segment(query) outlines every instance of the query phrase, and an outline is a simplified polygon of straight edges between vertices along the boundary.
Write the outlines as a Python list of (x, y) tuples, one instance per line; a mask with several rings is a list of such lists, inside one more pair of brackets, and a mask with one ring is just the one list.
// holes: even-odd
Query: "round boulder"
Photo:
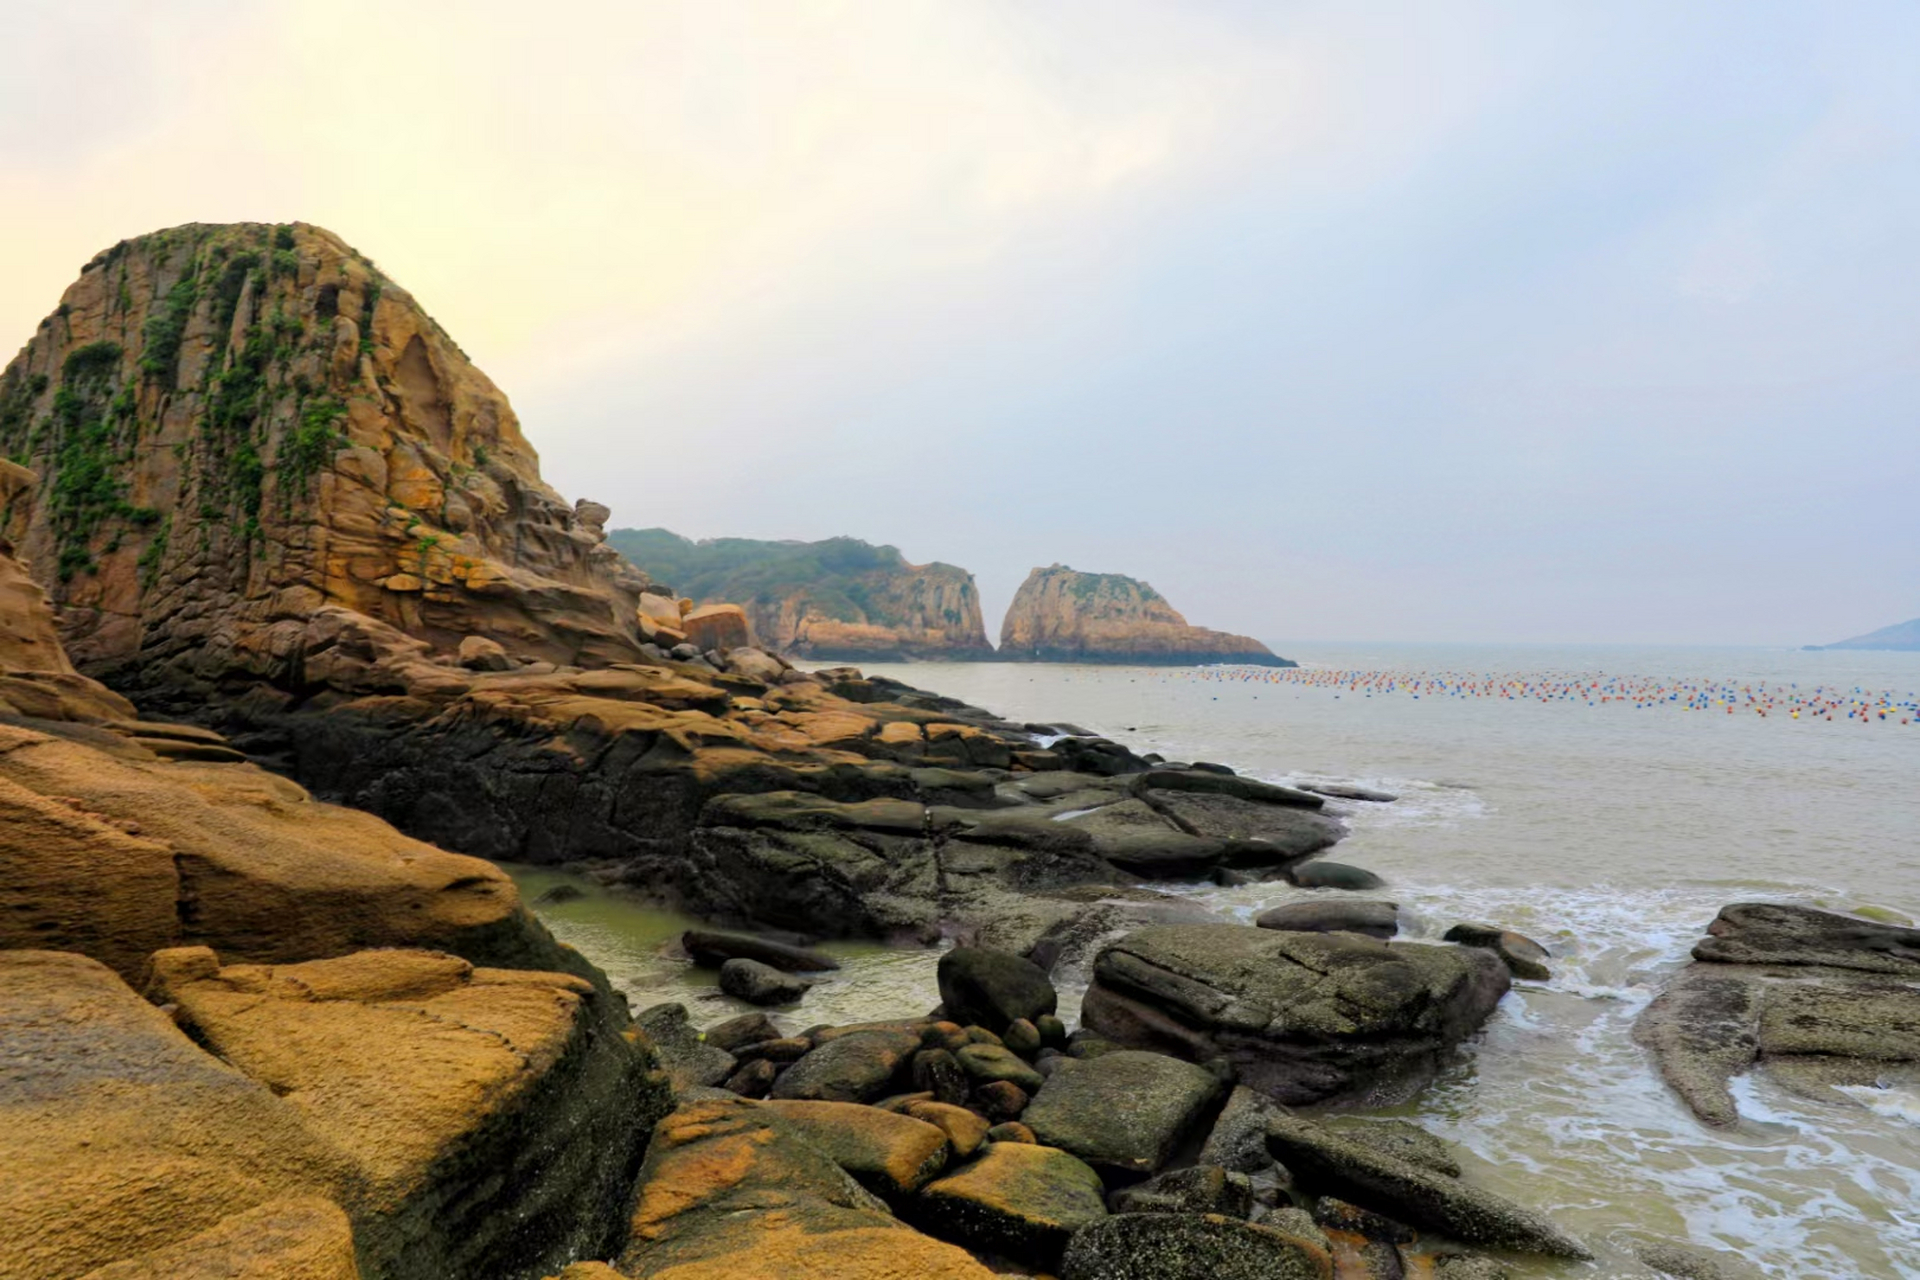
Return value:
[(719, 986), (722, 991), (754, 1005), (784, 1005), (798, 1002), (811, 987), (812, 983), (755, 960), (737, 957), (726, 961), (719, 971)]
[(1398, 935), (1397, 904), (1376, 900), (1349, 900), (1335, 899), (1291, 902), (1268, 910), (1257, 917), (1255, 923), (1258, 927), (1275, 930), (1303, 932), (1350, 932), (1386, 940)]
[(941, 956), (937, 968), (939, 993), (948, 1018), (960, 1024), (976, 1024), (998, 1033), (1017, 1020), (1024, 1019), (1030, 1022), (1055, 1013), (1058, 1001), (1056, 991), (1044, 971), (1020, 955), (992, 948), (956, 947)]

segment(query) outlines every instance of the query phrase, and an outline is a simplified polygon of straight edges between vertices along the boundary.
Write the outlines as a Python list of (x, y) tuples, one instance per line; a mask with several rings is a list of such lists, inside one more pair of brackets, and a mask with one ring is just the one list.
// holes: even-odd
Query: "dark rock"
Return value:
[(544, 891), (532, 901), (535, 906), (562, 904), (584, 898), (587, 893), (576, 885), (562, 883), (553, 886)]
[(885, 1096), (909, 1058), (918, 1049), (918, 1036), (905, 1032), (872, 1031), (845, 1036), (819, 1046), (784, 1071), (771, 1093), (774, 1098), (846, 1102), (866, 1102)]
[(1499, 955), (1514, 976), (1530, 980), (1545, 981), (1551, 978), (1551, 971), (1546, 964), (1551, 955), (1544, 947), (1521, 934), (1490, 925), (1473, 923), (1462, 923), (1452, 926), (1443, 936), (1444, 941), (1488, 949)]
[(974, 1045), (1000, 1047), (1004, 1047), (1004, 1042), (999, 1035), (978, 1025), (971, 1025), (964, 1029), (968, 1045)]
[(1342, 822), (1313, 808), (1305, 808), (1222, 794), (1149, 790), (1141, 797), (1183, 830), (1231, 842), (1227, 863), (1233, 866), (1281, 866), (1304, 859), (1333, 846), (1345, 836), (1347, 829)]
[(1199, 1162), (1204, 1165), (1216, 1165), (1233, 1172), (1254, 1173), (1268, 1169), (1274, 1162), (1266, 1147), (1267, 1120), (1277, 1109), (1274, 1103), (1263, 1094), (1243, 1086), (1236, 1086), (1230, 1093), (1227, 1101), (1200, 1151)]
[(742, 1097), (760, 1099), (767, 1097), (779, 1074), (779, 1068), (772, 1061), (762, 1058), (744, 1062), (729, 1076), (721, 1087)]
[(812, 983), (755, 960), (737, 958), (726, 961), (720, 968), (719, 988), (730, 995), (756, 1005), (784, 1005), (798, 1002), (811, 987)]
[(1149, 879), (1187, 879), (1203, 877), (1223, 859), (1228, 849), (1228, 842), (1219, 839), (1196, 836), (1170, 829), (1158, 832), (1137, 832), (1101, 840), (1096, 845), (1099, 854), (1112, 864), (1132, 874)]
[(1000, 1253), (1045, 1267), (1053, 1267), (1075, 1232), (1107, 1217), (1100, 1177), (1093, 1169), (1063, 1151), (1023, 1142), (991, 1142), (978, 1160), (927, 1186), (906, 1210), (908, 1217), (925, 1231), (977, 1250)]
[(1116, 1191), (1111, 1198), (1110, 1207), (1114, 1213), (1208, 1213), (1243, 1219), (1248, 1217), (1253, 1207), (1253, 1187), (1245, 1174), (1232, 1173), (1218, 1166), (1203, 1164), (1160, 1174), (1143, 1183)]
[(1379, 1152), (1451, 1177), (1460, 1177), (1463, 1171), (1446, 1142), (1409, 1121), (1396, 1119), (1370, 1119), (1342, 1125), (1337, 1131), (1341, 1137)]
[(1010, 1081), (1029, 1093), (1042, 1088), (1043, 1077), (1011, 1050), (1001, 1046), (978, 1044), (965, 1046), (955, 1056), (962, 1069), (976, 1082)]
[(1736, 1257), (1725, 1252), (1662, 1241), (1636, 1245), (1635, 1254), (1642, 1263), (1659, 1274), (1679, 1280), (1745, 1280), (1758, 1274)]
[(1283, 904), (1263, 912), (1254, 921), (1258, 927), (1282, 931), (1309, 932), (1351, 932), (1386, 940), (1398, 934), (1397, 904), (1375, 900), (1314, 899)]
[(986, 1118), (998, 1124), (1020, 1118), (1030, 1105), (1030, 1095), (1016, 1084), (1005, 1080), (995, 1080), (978, 1086), (974, 1091), (972, 1097), (976, 1107)]
[(1904, 928), (1837, 913), (1793, 905), (1746, 903), (1726, 906), (1708, 928), (1709, 937), (1697, 943), (1692, 952), (1696, 960), (1734, 964), (1822, 966), (1920, 978), (1920, 929)]
[(1296, 886), (1303, 888), (1330, 888), (1352, 891), (1365, 891), (1384, 887), (1386, 882), (1378, 875), (1364, 869), (1341, 863), (1320, 860), (1306, 863), (1288, 870), (1287, 879)]
[(1203, 1068), (1156, 1053), (1121, 1051), (1069, 1062), (1049, 1076), (1022, 1116), (1041, 1142), (1067, 1150), (1091, 1164), (1129, 1174), (1151, 1173), (1160, 1169), (1223, 1091), (1217, 1078)]
[(997, 1032), (1016, 1019), (1032, 1020), (1056, 1012), (1057, 995), (1045, 972), (1024, 957), (992, 948), (956, 947), (941, 956), (936, 970), (942, 1003), (951, 1019), (962, 1024), (976, 1024)]
[(753, 960), (787, 972), (833, 971), (841, 967), (835, 959), (822, 953), (751, 935), (696, 929), (686, 931), (682, 936), (682, 945), (696, 965), (709, 968), (720, 968), (728, 960), (737, 958)]
[(747, 1045), (780, 1038), (785, 1034), (765, 1013), (751, 1012), (728, 1019), (705, 1030), (704, 1039), (710, 1045), (732, 1053)]
[(1040, 1035), (1042, 1044), (1051, 1048), (1064, 1048), (1068, 1040), (1068, 1035), (1064, 1022), (1058, 1017), (1052, 1014), (1045, 1014), (1034, 1020), (1034, 1024)]
[(1435, 1255), (1434, 1274), (1438, 1280), (1511, 1280), (1512, 1273), (1504, 1264), (1485, 1255), (1470, 1253), (1450, 1252)]
[(1392, 793), (1350, 784), (1325, 783), (1303, 784), (1302, 789), (1323, 796), (1347, 800), (1376, 803), (1389, 803), (1397, 801), (1399, 797)]
[(1323, 1196), (1316, 1200), (1311, 1211), (1314, 1221), (1326, 1231), (1339, 1231), (1393, 1244), (1412, 1243), (1418, 1238), (1418, 1233), (1408, 1226), (1382, 1215), (1333, 1197)]
[(952, 1105), (964, 1105), (971, 1091), (972, 1083), (954, 1055), (944, 1049), (923, 1049), (915, 1054), (912, 1061), (912, 1081), (916, 1089), (932, 1093), (937, 1101)]
[(1297, 789), (1237, 776), (1189, 768), (1185, 770), (1157, 769), (1146, 772), (1137, 782), (1137, 787), (1144, 790), (1224, 795), (1239, 799), (1275, 806), (1320, 809), (1324, 803), (1322, 797)]
[(1235, 776), (1237, 771), (1223, 764), (1199, 761), (1195, 761), (1187, 767), (1194, 770), (1229, 776)]
[(941, 1020), (926, 1024), (921, 1030), (922, 1046), (929, 1049), (944, 1049), (953, 1053), (970, 1042), (966, 1029), (953, 1022)]
[(1311, 1241), (1268, 1227), (1217, 1215), (1139, 1213), (1115, 1215), (1080, 1230), (1068, 1246), (1060, 1270), (1062, 1280), (1325, 1280), (1332, 1274), (1329, 1254)]
[(1592, 1257), (1585, 1247), (1540, 1214), (1484, 1190), (1350, 1140), (1326, 1127), (1282, 1113), (1269, 1120), (1269, 1151), (1292, 1172), (1298, 1184), (1379, 1211), (1417, 1227), (1427, 1228), (1465, 1242), (1578, 1259)]
[(1237, 1068), (1244, 1083), (1290, 1106), (1357, 1095), (1394, 1101), (1424, 1082), (1459, 1042), (1479, 1027), (1509, 987), (1509, 973), (1492, 953), (1456, 947), (1384, 942), (1347, 933), (1281, 932), (1239, 925), (1177, 925), (1140, 929), (1099, 953), (1082, 1010), (1083, 1025), (1112, 1040), (1204, 1062), (1222, 1056)]
[(735, 1071), (735, 1059), (727, 1052), (704, 1042), (699, 1031), (692, 1026), (687, 1009), (681, 1004), (668, 1003), (650, 1007), (635, 1016), (634, 1021), (652, 1042), (676, 1092), (697, 1086), (718, 1086)]
[(1068, 1055), (1077, 1059), (1095, 1058), (1107, 1053), (1118, 1051), (1128, 1047), (1115, 1041), (1108, 1039), (1082, 1027), (1074, 1032), (1069, 1038), (1067, 1050)]
[(812, 1051), (815, 1046), (813, 1042), (803, 1037), (782, 1037), (770, 1040), (760, 1041), (740, 1046), (735, 1056), (742, 1060), (763, 1059), (779, 1064), (787, 1064), (797, 1061)]
[(1012, 1051), (1024, 1057), (1030, 1057), (1039, 1051), (1042, 1044), (1039, 1032), (1034, 1023), (1025, 1019), (1017, 1019), (1009, 1024), (1002, 1036), (1004, 1045)]

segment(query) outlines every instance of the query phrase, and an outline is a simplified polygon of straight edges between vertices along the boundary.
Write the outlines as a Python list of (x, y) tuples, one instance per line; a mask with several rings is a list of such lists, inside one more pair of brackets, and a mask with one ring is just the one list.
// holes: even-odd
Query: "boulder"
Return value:
[(1223, 1091), (1220, 1080), (1204, 1068), (1156, 1053), (1121, 1051), (1091, 1059), (1068, 1060), (1046, 1080), (1021, 1117), (1041, 1143), (1065, 1150), (1098, 1167), (1136, 1176), (1160, 1169)]
[(1248, 1217), (1253, 1207), (1253, 1187), (1246, 1174), (1232, 1173), (1217, 1165), (1201, 1164), (1159, 1174), (1143, 1183), (1116, 1191), (1110, 1202), (1114, 1213), (1186, 1213), (1213, 1214), (1243, 1219)]
[(1351, 784), (1325, 783), (1303, 783), (1301, 789), (1317, 794), (1333, 798), (1373, 803), (1393, 803), (1400, 797), (1393, 793)]
[(1261, 913), (1254, 921), (1258, 927), (1282, 931), (1309, 932), (1350, 932), (1387, 940), (1398, 934), (1397, 904), (1372, 900), (1313, 899), (1283, 904)]
[(682, 947), (697, 966), (719, 968), (729, 959), (750, 959), (786, 972), (813, 972), (838, 970), (839, 962), (824, 953), (757, 936), (704, 929), (689, 929), (682, 934)]
[(1920, 931), (1798, 905), (1743, 903), (1725, 906), (1708, 928), (1708, 936), (1693, 947), (1695, 960), (1733, 964), (1822, 966), (1915, 978), (1920, 976)]
[(752, 646), (751, 628), (745, 612), (740, 606), (731, 604), (711, 604), (696, 608), (684, 615), (681, 628), (690, 644), (699, 650), (719, 650), (724, 653), (736, 648)]
[(670, 1106), (666, 1083), (642, 1047), (618, 1033), (611, 995), (570, 974), (478, 968), (445, 953), (395, 949), (288, 965), (221, 965), (209, 948), (162, 951), (154, 960), (154, 996), (171, 1004), (180, 1025), (222, 1059), (269, 1089), (300, 1117), (306, 1128), (349, 1159), (356, 1186), (350, 1204), (359, 1254), (376, 1276), (455, 1276), (487, 1272), (540, 1274), (572, 1257), (605, 1249), (653, 1124)]
[(913, 1056), (911, 1081), (916, 1089), (932, 1093), (941, 1102), (957, 1105), (965, 1102), (972, 1087), (970, 1079), (959, 1063), (955, 1054), (944, 1049), (923, 1049)]
[[(317, 1198), (295, 1198), (270, 1201), (222, 1220), (216, 1225), (179, 1242), (87, 1272), (83, 1280), (360, 1280), (350, 1222), (337, 1203)], [(0, 1274), (8, 1274), (5, 1263), (0, 1263)]]
[[(1248, 796), (1202, 791), (1176, 791), (1158, 787), (1142, 792), (1157, 810), (1175, 820), (1185, 831), (1246, 845), (1244, 853), (1230, 848), (1227, 863), (1238, 866), (1284, 866), (1301, 861), (1332, 846), (1346, 835), (1346, 827), (1337, 819), (1318, 811), (1317, 797), (1309, 808), (1293, 801), (1285, 788), (1274, 788), (1283, 795), (1278, 799), (1248, 779), (1232, 779), (1234, 783), (1247, 784)], [(1165, 780), (1165, 775), (1153, 774), (1148, 777)]]
[(755, 1005), (780, 1005), (796, 1003), (811, 989), (812, 983), (755, 960), (737, 957), (722, 964), (719, 975), (719, 986), (722, 991)]
[(1219, 1166), (1231, 1172), (1256, 1173), (1270, 1168), (1274, 1162), (1266, 1147), (1267, 1119), (1278, 1109), (1265, 1095), (1239, 1084), (1232, 1090), (1202, 1147), (1198, 1159), (1200, 1164)]
[(878, 1200), (766, 1106), (741, 1099), (705, 1098), (685, 1103), (658, 1124), (636, 1184), (628, 1240), (615, 1263), (619, 1274), (635, 1277), (667, 1276), (674, 1280), (757, 1280), (761, 1277), (833, 1276), (838, 1280), (992, 1280), (992, 1273), (958, 1248), (917, 1233), (894, 1218)]
[(726, 653), (726, 670), (733, 674), (770, 685), (777, 684), (787, 668), (778, 658), (759, 649), (747, 646), (739, 646)]
[(722, 1084), (723, 1089), (747, 1098), (761, 1099), (767, 1097), (778, 1077), (779, 1069), (774, 1062), (765, 1058), (756, 1058), (742, 1063)]
[(886, 1096), (919, 1044), (918, 1036), (910, 1032), (871, 1031), (843, 1036), (824, 1043), (787, 1068), (771, 1091), (774, 1098), (844, 1102), (868, 1102)]
[(517, 664), (498, 642), (483, 636), (471, 635), (464, 638), (458, 646), (457, 661), (461, 667), (475, 671), (500, 672), (512, 670)]
[(941, 956), (937, 966), (939, 993), (948, 1017), (963, 1024), (977, 1024), (997, 1032), (1016, 1019), (1034, 1020), (1055, 1013), (1058, 996), (1044, 971), (1020, 955), (987, 947), (955, 947)]
[(1333, 1280), (1330, 1254), (1311, 1240), (1266, 1226), (1217, 1215), (1140, 1213), (1115, 1215), (1079, 1231), (1068, 1246), (1059, 1272), (1063, 1280)]
[(950, 1150), (945, 1129), (924, 1120), (858, 1104), (770, 1099), (765, 1105), (795, 1132), (822, 1151), (864, 1187), (890, 1200), (917, 1190), (945, 1168)]
[(1080, 1228), (1107, 1217), (1102, 1181), (1096, 1172), (1070, 1154), (1050, 1147), (1013, 1142), (992, 1142), (979, 1159), (928, 1185), (906, 1211), (921, 1228), (976, 1250), (996, 1252), (1048, 1269), (1056, 1264), (1070, 1237)]
[(1538, 1213), (1479, 1188), (1350, 1139), (1319, 1124), (1283, 1113), (1271, 1117), (1268, 1133), (1269, 1150), (1294, 1176), (1297, 1185), (1332, 1195), (1416, 1226), (1430, 1229), (1464, 1242), (1575, 1259), (1591, 1258), (1586, 1247)]
[(693, 1027), (686, 1006), (676, 1003), (664, 1003), (641, 1011), (633, 1020), (648, 1037), (676, 1092), (695, 1087), (718, 1086), (734, 1072), (736, 1064), (732, 1055), (706, 1042), (699, 1031)]
[(734, 1054), (745, 1046), (782, 1038), (784, 1034), (766, 1013), (752, 1012), (733, 1017), (706, 1029), (702, 1034), (706, 1044)]
[(1360, 1096), (1397, 1100), (1424, 1082), (1460, 1041), (1480, 1027), (1510, 985), (1506, 968), (1492, 953), (1467, 948), (1385, 942), (1352, 934), (1283, 932), (1238, 925), (1167, 925), (1138, 930), (1099, 953), (1082, 1011), (1083, 1026), (1117, 1042), (1174, 1053), (1199, 1063), (1224, 1056), (1239, 1070), (1241, 1082), (1289, 1105)]
[(1545, 982), (1551, 978), (1551, 971), (1545, 962), (1551, 957), (1546, 948), (1521, 934), (1485, 924), (1462, 923), (1451, 926), (1443, 936), (1443, 941), (1488, 949), (1500, 957), (1514, 977)]
[(990, 1120), (999, 1123), (1014, 1121), (1020, 1117), (1029, 1105), (1031, 1095), (1010, 1081), (998, 1080), (982, 1084), (973, 1089), (972, 1100), (974, 1107)]
[(1008, 1048), (990, 1044), (968, 1044), (955, 1054), (958, 1063), (970, 1078), (981, 1084), (999, 1081), (1009, 1081), (1030, 1094), (1040, 1089), (1044, 1082), (1043, 1076)]
[(1337, 1131), (1346, 1140), (1450, 1177), (1461, 1177), (1462, 1170), (1450, 1147), (1442, 1140), (1416, 1125), (1403, 1119), (1369, 1119), (1342, 1124)]
[(910, 1102), (905, 1109), (905, 1114), (938, 1127), (945, 1133), (955, 1160), (967, 1160), (985, 1143), (990, 1127), (985, 1119), (963, 1107), (932, 1100)]
[(1287, 879), (1298, 888), (1328, 888), (1351, 891), (1366, 891), (1384, 887), (1386, 882), (1373, 872), (1346, 864), (1318, 859), (1290, 869), (1287, 873)]

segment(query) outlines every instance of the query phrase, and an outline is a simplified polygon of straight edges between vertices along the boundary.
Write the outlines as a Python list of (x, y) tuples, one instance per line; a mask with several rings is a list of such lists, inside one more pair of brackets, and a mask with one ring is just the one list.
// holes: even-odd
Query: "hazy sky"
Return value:
[(558, 489), (609, 503), (617, 525), (663, 525), (692, 536), (857, 536), (975, 570), (993, 627), (1026, 569), (1056, 561), (1148, 578), (1194, 621), (1271, 638), (1805, 642), (1835, 639), (1920, 613), (1920, 3), (1798, 3), (936, 0), (484, 3), (10, 0), (0, 96), (0, 332), (22, 343), (86, 259), (121, 237), (189, 220), (309, 220), (340, 232), (416, 295), (511, 396)]

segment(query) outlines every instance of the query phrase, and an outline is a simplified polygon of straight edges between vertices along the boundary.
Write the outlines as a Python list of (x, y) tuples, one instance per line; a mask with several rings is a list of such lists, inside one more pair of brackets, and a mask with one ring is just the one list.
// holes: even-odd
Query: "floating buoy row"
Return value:
[(1595, 672), (1525, 674), (1219, 666), (1183, 669), (1177, 676), (1220, 683), (1292, 686), (1363, 697), (1407, 695), (1413, 698), (1487, 699), (1689, 711), (1737, 713), (1839, 722), (1920, 724), (1920, 695), (1823, 685), (1631, 676)]

